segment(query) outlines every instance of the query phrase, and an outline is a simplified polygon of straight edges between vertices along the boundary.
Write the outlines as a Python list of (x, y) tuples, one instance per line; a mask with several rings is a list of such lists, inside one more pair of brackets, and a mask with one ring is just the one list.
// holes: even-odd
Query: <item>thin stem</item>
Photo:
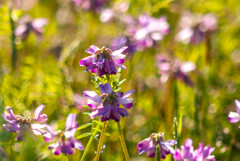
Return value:
[(179, 96), (177, 84), (176, 80), (173, 80), (173, 85), (174, 83), (173, 88), (173, 106), (175, 110), (175, 118), (174, 122), (175, 130), (175, 138), (177, 141), (177, 146), (179, 149), (180, 145), (178, 130), (178, 123), (179, 115), (178, 117), (179, 113), (178, 115), (179, 111), (178, 112), (179, 108), (179, 103), (178, 105)]
[(23, 140), (22, 143), (20, 154), (20, 161), (24, 161), (24, 146), (25, 140)]
[(121, 125), (119, 121), (117, 124), (118, 125), (118, 129), (120, 136), (119, 135), (121, 143), (121, 144), (125, 157), (126, 161), (130, 161), (130, 159), (127, 148), (125, 142), (125, 141), (121, 127)]
[(87, 154), (89, 150), (95, 135), (96, 135), (98, 131), (97, 131), (100, 127), (100, 123), (98, 123), (89, 141), (88, 142), (83, 154), (81, 158), (81, 161), (84, 161)]
[(98, 146), (96, 157), (95, 156), (95, 161), (99, 161), (100, 154), (104, 139), (104, 134), (106, 129), (107, 123), (107, 121), (104, 121), (104, 122), (101, 133), (100, 140)]
[(157, 161), (161, 161), (161, 157), (160, 148), (158, 145), (157, 150)]
[(16, 39), (14, 32), (15, 28), (14, 30), (14, 22), (12, 16), (12, 10), (10, 7), (9, 12), (9, 16), (11, 31), (11, 40), (12, 54), (12, 69), (15, 70), (16, 64), (16, 50), (15, 37)]

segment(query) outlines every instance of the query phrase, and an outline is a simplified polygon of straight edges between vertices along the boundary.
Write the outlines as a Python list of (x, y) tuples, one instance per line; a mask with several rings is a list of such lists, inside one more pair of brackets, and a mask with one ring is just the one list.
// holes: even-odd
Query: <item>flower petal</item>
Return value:
[(97, 50), (101, 50), (99, 48), (93, 45), (91, 45), (89, 49), (86, 50), (86, 52), (90, 54), (94, 54)]

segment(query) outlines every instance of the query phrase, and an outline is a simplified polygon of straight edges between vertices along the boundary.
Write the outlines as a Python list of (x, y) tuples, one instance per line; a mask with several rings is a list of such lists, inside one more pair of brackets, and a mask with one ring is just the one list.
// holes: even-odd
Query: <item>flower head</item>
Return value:
[(174, 140), (165, 141), (163, 137), (164, 137), (164, 133), (152, 133), (149, 138), (147, 138), (143, 140), (137, 144), (137, 148), (139, 149), (139, 154), (146, 153), (147, 153), (148, 157), (155, 157), (156, 155), (156, 149), (158, 145), (160, 148), (161, 158), (164, 159), (167, 157), (165, 156), (171, 153), (173, 154), (174, 153), (174, 149), (171, 146), (175, 145), (177, 142)]
[(49, 149), (53, 149), (53, 153), (56, 155), (59, 155), (60, 153), (69, 154), (73, 154), (74, 152), (74, 148), (81, 150), (85, 150), (83, 146), (74, 136), (78, 126), (78, 123), (74, 120), (76, 120), (76, 114), (69, 114), (66, 121), (66, 127), (65, 131), (59, 131), (55, 132), (49, 125), (46, 125), (46, 127), (49, 132), (49, 133), (43, 135), (45, 142), (49, 142), (55, 139), (58, 141), (56, 143), (52, 144), (47, 148)]
[(20, 19), (18, 27), (16, 28), (14, 32), (15, 32), (15, 35), (21, 37), (21, 39), (26, 39), (30, 33), (30, 31), (31, 31), (37, 35), (41, 36), (42, 35), (44, 30), (44, 26), (47, 25), (48, 21), (46, 18), (38, 18), (33, 20), (28, 16), (24, 16)]
[[(120, 119), (120, 117), (128, 116), (128, 113), (126, 109), (130, 109), (132, 107), (133, 103), (132, 104), (132, 99), (128, 99), (128, 98), (134, 91), (135, 90), (127, 91), (124, 96), (122, 92), (114, 92), (112, 89), (110, 84), (107, 83), (103, 85), (99, 85), (99, 87), (101, 91), (101, 95), (100, 97), (93, 91), (84, 91), (84, 96), (88, 98), (88, 106), (92, 108), (94, 110), (91, 114), (91, 118), (95, 118), (96, 116), (100, 116), (102, 122), (103, 121), (109, 120), (111, 119), (116, 121), (117, 123)], [(119, 108), (120, 103), (124, 108)]]
[(159, 74), (161, 75), (161, 79), (162, 83), (165, 83), (167, 81), (170, 76), (172, 76), (177, 79), (183, 81), (186, 85), (191, 86), (193, 85), (193, 83), (188, 75), (188, 73), (192, 71), (196, 68), (194, 63), (190, 62), (188, 62), (180, 63), (179, 60), (173, 59), (168, 59), (163, 56), (159, 54), (156, 58), (157, 60), (157, 66), (159, 70)]
[(100, 77), (105, 74), (116, 74), (117, 72), (117, 67), (119, 67), (125, 69), (126, 69), (124, 65), (123, 64), (125, 56), (127, 56), (122, 53), (127, 49), (127, 47), (123, 47), (120, 49), (112, 52), (110, 49), (103, 47), (100, 49), (97, 47), (93, 45), (88, 49), (85, 51), (92, 55), (87, 57), (79, 61), (80, 66), (86, 66), (86, 68), (85, 72), (88, 71), (95, 73)]
[(194, 147), (192, 145), (193, 141), (191, 139), (187, 139), (185, 142), (184, 146), (181, 146), (181, 149), (177, 149), (173, 155), (175, 160), (178, 161), (213, 161), (215, 160), (215, 156), (211, 155), (215, 148), (210, 148), (210, 146), (205, 146), (204, 148), (202, 143), (201, 142), (196, 150), (194, 150)]
[(72, 0), (75, 5), (78, 6), (84, 10), (90, 10), (95, 12), (100, 11), (109, 0)]
[(228, 116), (229, 120), (231, 123), (235, 123), (239, 121), (240, 121), (240, 102), (237, 100), (235, 100), (236, 110), (236, 112), (230, 112)]
[(6, 107), (6, 108), (9, 112), (9, 114), (6, 110), (5, 113), (1, 116), (5, 119), (4, 120), (8, 122), (8, 124), (3, 124), (3, 129), (7, 131), (12, 132), (18, 133), (16, 140), (20, 141), (23, 140), (24, 135), (27, 133), (27, 130), (30, 130), (33, 134), (38, 135), (42, 135), (46, 133), (44, 130), (41, 129), (45, 127), (45, 125), (39, 123), (44, 123), (47, 119), (47, 115), (45, 114), (41, 114), (44, 107), (44, 105), (40, 105), (35, 111), (35, 113), (34, 117), (24, 117), (19, 115), (15, 115), (11, 107)]
[(176, 37), (176, 40), (187, 44), (189, 43), (194, 44), (198, 44), (202, 42), (207, 32), (210, 32), (208, 33), (215, 31), (217, 27), (217, 21), (216, 17), (212, 14), (211, 13), (204, 15), (194, 15), (188, 12), (185, 12), (182, 17), (180, 21), (180, 30)]

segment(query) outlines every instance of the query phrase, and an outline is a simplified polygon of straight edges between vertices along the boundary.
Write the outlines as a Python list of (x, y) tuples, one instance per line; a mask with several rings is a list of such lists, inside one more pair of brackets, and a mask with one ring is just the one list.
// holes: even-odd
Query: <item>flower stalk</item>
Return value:
[(84, 161), (87, 154), (90, 148), (95, 135), (96, 135), (98, 131), (97, 131), (100, 127), (100, 123), (98, 123), (92, 135), (87, 144), (86, 149), (85, 149), (81, 158), (81, 161)]
[(104, 121), (101, 134), (100, 139), (98, 146), (97, 153), (95, 159), (95, 161), (99, 161), (100, 154), (101, 150), (104, 140), (104, 135), (107, 125), (107, 121)]
[(161, 161), (161, 158), (160, 147), (157, 147), (157, 161)]
[(117, 123), (119, 134), (121, 144), (124, 154), (126, 161), (130, 161), (130, 159), (126, 145), (125, 141), (121, 127), (121, 126), (120, 122), (117, 122)]

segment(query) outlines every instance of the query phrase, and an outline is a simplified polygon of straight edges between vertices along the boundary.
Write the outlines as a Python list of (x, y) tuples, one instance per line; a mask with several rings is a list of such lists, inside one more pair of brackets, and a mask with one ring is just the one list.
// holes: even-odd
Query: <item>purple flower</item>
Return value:
[(169, 30), (169, 25), (167, 22), (165, 17), (155, 18), (148, 16), (150, 15), (143, 14), (145, 15), (141, 15), (138, 17), (137, 24), (130, 25), (128, 30), (130, 35), (132, 35), (133, 39), (137, 42), (138, 46), (138, 51), (140, 51), (144, 49), (145, 48), (149, 48), (155, 45), (157, 41), (158, 41), (162, 40), (164, 36), (168, 34)]
[(15, 35), (21, 37), (22, 39), (26, 39), (30, 33), (30, 31), (31, 31), (37, 35), (40, 36), (42, 35), (44, 30), (44, 26), (47, 25), (48, 21), (46, 18), (39, 18), (32, 20), (31, 19), (29, 16), (24, 16), (20, 19), (18, 27), (15, 30)]
[(186, 85), (191, 86), (193, 85), (193, 83), (190, 78), (189, 79), (188, 73), (192, 71), (196, 68), (195, 64), (191, 62), (188, 62), (180, 63), (179, 60), (173, 59), (172, 60), (168, 59), (163, 56), (159, 54), (156, 56), (157, 62), (157, 66), (159, 70), (159, 74), (161, 75), (161, 82), (164, 83), (168, 80), (170, 76), (172, 76), (176, 79), (183, 81)]
[(84, 10), (91, 10), (95, 12), (100, 11), (109, 0), (72, 0), (75, 5), (78, 6)]
[(211, 155), (215, 148), (210, 148), (210, 146), (205, 146), (204, 148), (202, 143), (201, 142), (196, 150), (194, 150), (194, 147), (192, 145), (193, 141), (191, 139), (187, 139), (185, 142), (184, 146), (181, 146), (181, 149), (177, 149), (174, 154), (173, 156), (176, 161), (213, 161), (215, 160), (215, 156)]
[(149, 138), (147, 138), (143, 140), (137, 144), (137, 148), (139, 149), (139, 154), (146, 153), (147, 153), (148, 157), (155, 157), (156, 155), (156, 149), (158, 145), (160, 148), (161, 158), (164, 159), (167, 157), (165, 156), (171, 153), (173, 154), (174, 153), (174, 149), (171, 146), (175, 145), (177, 142), (174, 140), (165, 141), (163, 137), (164, 137), (164, 133), (152, 133)]
[(41, 114), (44, 107), (44, 105), (40, 105), (35, 111), (35, 113), (34, 117), (23, 117), (19, 115), (15, 115), (11, 107), (6, 107), (6, 108), (9, 112), (9, 114), (6, 110), (5, 113), (1, 116), (5, 119), (4, 120), (8, 122), (8, 124), (3, 124), (3, 129), (7, 131), (12, 132), (18, 133), (16, 140), (21, 141), (23, 140), (23, 138), (27, 132), (27, 130), (30, 130), (33, 134), (38, 135), (42, 135), (46, 133), (42, 128), (45, 128), (45, 125), (39, 123), (44, 123), (47, 119), (47, 115), (45, 114)]
[(112, 8), (102, 9), (100, 15), (100, 21), (104, 23), (106, 23), (110, 22), (115, 19), (117, 20), (121, 20), (125, 18), (125, 15), (123, 13), (127, 11), (129, 7), (129, 3), (127, 2), (116, 2)]
[(216, 17), (212, 14), (200, 15), (192, 15), (191, 13), (187, 12), (185, 12), (182, 17), (180, 21), (180, 30), (176, 37), (176, 40), (187, 44), (190, 43), (194, 44), (198, 44), (202, 42), (207, 32), (212, 32), (216, 30), (217, 26), (217, 21)]
[(88, 71), (95, 73), (100, 77), (105, 74), (116, 74), (117, 72), (117, 67), (119, 67), (125, 69), (126, 69), (124, 65), (123, 64), (125, 56), (127, 56), (122, 53), (127, 49), (127, 47), (123, 47), (120, 49), (113, 52), (109, 49), (104, 47), (103, 46), (101, 50), (97, 47), (93, 45), (88, 49), (85, 51), (92, 55), (87, 57), (79, 61), (80, 66), (86, 66), (86, 68), (85, 72)]
[(240, 121), (240, 102), (237, 100), (235, 100), (236, 110), (238, 112), (230, 112), (228, 116), (228, 118), (231, 123), (235, 123), (239, 121)]
[(122, 53), (125, 54), (132, 55), (136, 52), (137, 48), (136, 42), (135, 44), (133, 41), (131, 41), (129, 37), (125, 36), (126, 37), (120, 37), (113, 40), (110, 48), (113, 50), (115, 50), (121, 48), (125, 46), (127, 46), (127, 49)]
[[(132, 104), (132, 99), (128, 99), (128, 98), (134, 91), (135, 90), (127, 91), (124, 96), (122, 92), (114, 92), (112, 89), (110, 84), (107, 83), (103, 85), (101, 84), (100, 83), (99, 87), (101, 91), (101, 95), (100, 97), (93, 91), (84, 91), (84, 96), (88, 98), (88, 106), (94, 110), (91, 114), (91, 118), (95, 118), (96, 116), (100, 116), (102, 122), (103, 121), (109, 120), (111, 119), (116, 121), (117, 123), (120, 119), (120, 117), (128, 116), (128, 113), (126, 109), (130, 109), (132, 107), (133, 103)], [(120, 103), (124, 108), (119, 108)]]
[(66, 121), (66, 127), (65, 131), (59, 131), (55, 132), (49, 125), (46, 125), (46, 127), (49, 132), (49, 133), (43, 135), (45, 142), (49, 142), (55, 139), (58, 141), (56, 143), (52, 144), (48, 147), (49, 150), (52, 149), (54, 154), (56, 155), (60, 155), (60, 153), (67, 154), (73, 154), (74, 152), (74, 148), (81, 150), (85, 150), (83, 146), (74, 136), (78, 126), (78, 123), (74, 120), (76, 120), (76, 114), (69, 114)]

